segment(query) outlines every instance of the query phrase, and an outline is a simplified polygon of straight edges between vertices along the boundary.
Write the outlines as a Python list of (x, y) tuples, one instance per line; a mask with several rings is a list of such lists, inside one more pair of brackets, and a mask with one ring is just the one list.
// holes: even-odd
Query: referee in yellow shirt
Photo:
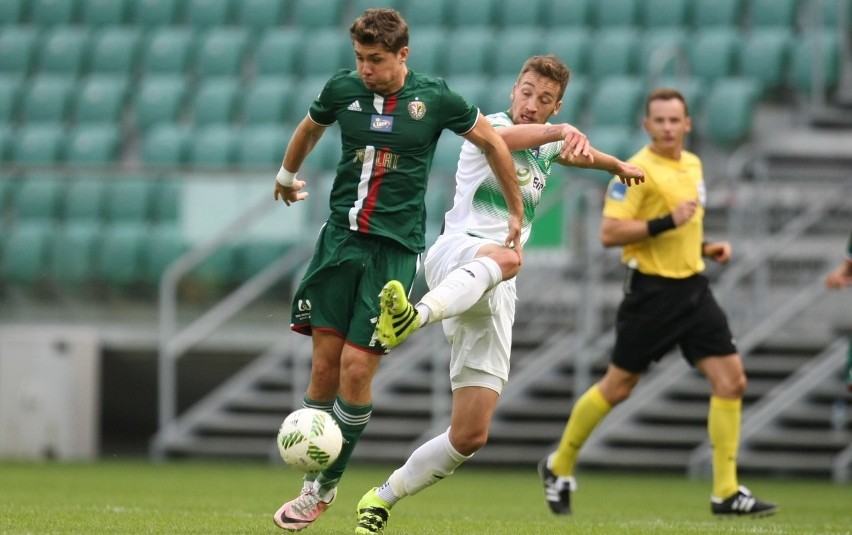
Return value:
[(608, 188), (600, 234), (604, 247), (622, 246), (622, 260), (627, 266), (623, 300), (617, 312), (615, 349), (605, 376), (583, 394), (575, 404), (557, 450), (543, 459), (539, 466), (548, 505), (554, 514), (570, 514), (570, 493), (576, 489), (573, 473), (579, 450), (593, 430), (615, 405), (626, 399), (649, 366), (678, 345), (684, 357), (708, 379), (712, 388), (708, 418), (708, 431), (713, 452), (713, 486), (710, 511), (715, 515), (739, 515), (762, 516), (776, 513), (778, 506), (758, 499), (738, 483), (736, 461), (739, 442), (742, 397), (746, 384), (744, 369), (724, 313), (715, 300), (704, 275), (704, 257), (725, 265), (732, 257), (729, 242), (703, 242), (703, 218), (706, 195), (700, 158), (684, 149), (684, 141), (692, 126), (685, 98), (676, 90), (661, 87), (648, 96), (643, 124), (652, 141), (628, 161), (644, 169), (646, 180), (642, 186), (628, 189), (615, 179)]

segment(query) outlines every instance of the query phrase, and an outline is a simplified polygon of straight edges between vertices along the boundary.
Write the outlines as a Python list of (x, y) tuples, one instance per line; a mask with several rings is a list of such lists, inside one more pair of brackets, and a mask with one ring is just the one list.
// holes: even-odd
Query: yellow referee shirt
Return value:
[(644, 184), (628, 188), (616, 178), (610, 181), (603, 210), (603, 216), (621, 220), (650, 220), (670, 214), (680, 202), (686, 200), (698, 200), (699, 206), (691, 219), (683, 225), (635, 243), (622, 246), (622, 261), (627, 264), (632, 258), (638, 262), (638, 270), (643, 274), (674, 278), (685, 278), (703, 271), (706, 267), (700, 252), (703, 238), (703, 220), (706, 195), (701, 160), (693, 153), (683, 150), (680, 160), (672, 160), (655, 153), (646, 146), (628, 161), (641, 167), (646, 175)]

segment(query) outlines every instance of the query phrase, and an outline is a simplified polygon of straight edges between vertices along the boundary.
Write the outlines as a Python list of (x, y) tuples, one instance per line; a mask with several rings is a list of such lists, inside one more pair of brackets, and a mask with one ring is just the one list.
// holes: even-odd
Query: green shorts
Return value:
[(291, 316), (291, 329), (301, 334), (310, 335), (313, 329), (334, 332), (349, 343), (362, 349), (380, 354), (386, 351), (376, 339), (374, 333), (379, 310), (379, 295), (382, 288), (389, 280), (399, 280), (409, 292), (419, 266), (420, 256), (388, 238), (356, 232), (326, 223), (321, 231), (310, 264), (294, 295)]

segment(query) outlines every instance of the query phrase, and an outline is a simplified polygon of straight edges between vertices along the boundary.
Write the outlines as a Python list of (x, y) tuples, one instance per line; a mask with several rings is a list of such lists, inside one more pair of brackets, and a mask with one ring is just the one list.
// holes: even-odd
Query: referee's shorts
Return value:
[(641, 373), (647, 370), (651, 363), (659, 360), (677, 345), (690, 365), (707, 356), (723, 356), (738, 352), (725, 315), (710, 290), (709, 281), (705, 276), (697, 274), (682, 280), (642, 274), (635, 270), (630, 270), (625, 288), (625, 296), (618, 309), (616, 321), (616, 341), (611, 362), (621, 368), (634, 373)]

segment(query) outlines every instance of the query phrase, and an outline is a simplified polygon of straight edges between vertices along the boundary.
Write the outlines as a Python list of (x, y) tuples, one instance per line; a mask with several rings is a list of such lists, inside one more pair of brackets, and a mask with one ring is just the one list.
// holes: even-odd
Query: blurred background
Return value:
[[(823, 276), (843, 260), (852, 224), (852, 0), (24, 0), (0, 0), (0, 458), (93, 459), (123, 456), (277, 459), (274, 437), (283, 416), (300, 405), (309, 372), (310, 340), (288, 331), (290, 298), (327, 212), (327, 195), (339, 154), (339, 132), (332, 126), (302, 168), (311, 200), (291, 208), (272, 201), (272, 184), (290, 135), (329, 76), (338, 68), (354, 66), (347, 26), (367, 7), (394, 7), (410, 23), (410, 68), (443, 78), (486, 114), (507, 109), (512, 85), (527, 56), (555, 52), (574, 72), (558, 120), (574, 123), (602, 150), (627, 158), (646, 142), (641, 127), (645, 94), (654, 86), (671, 85), (685, 93), (696, 126), (688, 146), (702, 157), (709, 192), (705, 228), (709, 239), (727, 239), (734, 244), (734, 263), (708, 271), (738, 339), (750, 379), (743, 420), (741, 471), (846, 479), (852, 478), (852, 406), (841, 377), (852, 321), (849, 293), (824, 291)], [(596, 240), (606, 174), (559, 168), (548, 184), (520, 278), (512, 373), (493, 423), (491, 440), (472, 462), (513, 465), (535, 462), (558, 439), (574, 398), (605, 370), (622, 280), (617, 250), (604, 251)], [(676, 356), (664, 359), (592, 437), (579, 461), (586, 468), (658, 469), (704, 474), (710, 465), (706, 436), (707, 386)], [(376, 380), (374, 417), (355, 455), (359, 460), (402, 461), (413, 447), (449, 424), (448, 348), (438, 328), (427, 330), (387, 358)], [(454, 168), (462, 138), (444, 133), (436, 154), (428, 197), (430, 244), (452, 197)]]

